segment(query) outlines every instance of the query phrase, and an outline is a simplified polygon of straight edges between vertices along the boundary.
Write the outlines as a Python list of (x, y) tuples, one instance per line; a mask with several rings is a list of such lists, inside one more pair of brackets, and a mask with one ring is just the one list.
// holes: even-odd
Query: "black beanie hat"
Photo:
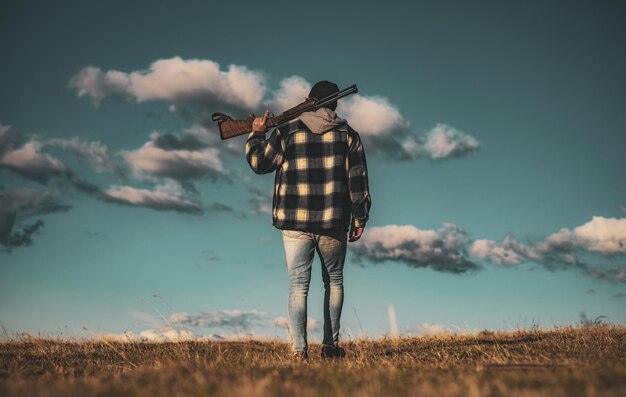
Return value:
[[(334, 83), (327, 81), (318, 81), (312, 88), (308, 96), (310, 98), (315, 98), (319, 100), (336, 93), (339, 92), (339, 87)], [(325, 107), (334, 111), (338, 105), (336, 101), (324, 106)]]

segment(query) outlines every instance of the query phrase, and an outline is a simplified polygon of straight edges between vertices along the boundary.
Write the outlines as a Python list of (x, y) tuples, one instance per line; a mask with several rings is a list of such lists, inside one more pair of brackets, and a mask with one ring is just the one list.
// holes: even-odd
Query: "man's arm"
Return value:
[(264, 133), (268, 130), (265, 126), (265, 121), (269, 112), (265, 111), (264, 117), (257, 117), (253, 122), (252, 131), (249, 135), (246, 144), (246, 158), (252, 170), (258, 174), (265, 174), (276, 170), (282, 164), (283, 156), (283, 152), (280, 137), (280, 132), (277, 127), (266, 141)]
[(358, 133), (349, 127), (348, 140), (348, 187), (352, 209), (352, 221), (350, 233), (350, 241), (357, 241), (361, 236), (365, 225), (369, 218), (369, 211), (371, 204), (371, 199), (369, 191), (366, 159), (364, 149)]

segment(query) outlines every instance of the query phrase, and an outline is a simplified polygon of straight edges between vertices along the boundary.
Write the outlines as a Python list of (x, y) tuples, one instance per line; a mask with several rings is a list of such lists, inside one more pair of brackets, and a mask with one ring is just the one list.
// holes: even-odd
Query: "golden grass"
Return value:
[(319, 359), (320, 345), (312, 345), (309, 352), (311, 357), (306, 364), (291, 361), (288, 344), (277, 341), (251, 341), (239, 342), (195, 341), (158, 343), (93, 341), (68, 341), (53, 339), (22, 338), (0, 343), (0, 396), (197, 396), (206, 395), (229, 396), (564, 396), (626, 396), (626, 326), (598, 326), (594, 327), (570, 327), (546, 331), (530, 330), (457, 336), (453, 335), (353, 341), (343, 344), (349, 354), (344, 360), (332, 362)]

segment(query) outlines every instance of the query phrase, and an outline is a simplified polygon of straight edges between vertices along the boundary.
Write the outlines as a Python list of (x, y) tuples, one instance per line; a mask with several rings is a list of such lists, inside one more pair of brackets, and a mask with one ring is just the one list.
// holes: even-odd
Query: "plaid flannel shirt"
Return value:
[(285, 126), (273, 130), (267, 140), (264, 133), (250, 132), (246, 144), (246, 158), (253, 171), (259, 175), (276, 171), (272, 210), (273, 224), (276, 228), (309, 231), (336, 229), (348, 231), (351, 222), (356, 227), (364, 227), (368, 219), (371, 200), (369, 192), (366, 160), (359, 134), (346, 124), (329, 131), (319, 134), (313, 133), (298, 118)]

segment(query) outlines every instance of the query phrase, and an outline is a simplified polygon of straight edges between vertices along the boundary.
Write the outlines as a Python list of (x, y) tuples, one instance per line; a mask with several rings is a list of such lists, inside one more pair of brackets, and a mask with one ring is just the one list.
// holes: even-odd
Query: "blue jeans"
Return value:
[(324, 299), (324, 334), (323, 341), (324, 345), (338, 346), (340, 319), (343, 302), (343, 270), (347, 245), (347, 233), (341, 231), (318, 234), (309, 232), (290, 230), (282, 230), (282, 237), (285, 250), (289, 279), (289, 288), (288, 311), (290, 334), (293, 351), (307, 351), (307, 298), (311, 275), (311, 269), (315, 251), (319, 254), (322, 266), (322, 276), (325, 290)]

